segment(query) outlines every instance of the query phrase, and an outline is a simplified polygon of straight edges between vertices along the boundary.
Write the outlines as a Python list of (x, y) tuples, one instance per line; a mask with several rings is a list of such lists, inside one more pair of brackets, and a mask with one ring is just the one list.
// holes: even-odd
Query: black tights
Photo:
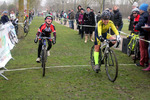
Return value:
[[(38, 57), (40, 57), (40, 55), (42, 48), (42, 41), (40, 39), (39, 41), (38, 53)], [(52, 45), (52, 42), (48, 39), (47, 38), (48, 46), (47, 51), (51, 49)]]

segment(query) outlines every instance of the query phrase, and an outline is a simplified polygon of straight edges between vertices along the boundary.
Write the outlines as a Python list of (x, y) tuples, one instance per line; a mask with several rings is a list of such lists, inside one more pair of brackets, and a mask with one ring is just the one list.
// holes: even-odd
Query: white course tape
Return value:
[[(92, 66), (90, 65), (68, 65), (64, 66), (50, 66), (45, 68), (62, 68), (75, 67), (81, 67)], [(6, 71), (10, 71), (8, 72), (13, 71), (21, 71), (26, 70), (37, 69), (41, 69), (41, 67), (33, 67), (29, 68), (23, 68), (17, 69), (13, 69), (3, 70)], [(125, 66), (129, 65), (127, 66), (134, 65), (136, 64), (118, 64), (124, 66)], [(104, 65), (103, 64), (103, 66), (104, 66)]]

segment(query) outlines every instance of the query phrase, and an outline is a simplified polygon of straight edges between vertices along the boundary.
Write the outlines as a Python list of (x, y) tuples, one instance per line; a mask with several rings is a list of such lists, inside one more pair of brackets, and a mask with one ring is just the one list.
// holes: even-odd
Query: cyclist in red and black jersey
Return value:
[[(53, 44), (57, 43), (56, 42), (56, 32), (55, 27), (52, 23), (53, 19), (52, 15), (48, 14), (47, 14), (45, 18), (45, 23), (40, 26), (36, 35), (36, 39), (34, 41), (36, 44), (38, 40), (38, 37), (49, 37), (49, 39), (47, 39), (48, 42), (47, 55), (50, 56), (50, 51), (48, 50), (50, 50), (52, 46), (52, 42), (51, 33), (53, 32), (54, 39)], [(38, 55), (38, 58), (35, 60), (38, 62), (40, 62), (40, 55), (42, 48), (42, 42), (40, 38), (39, 39)]]

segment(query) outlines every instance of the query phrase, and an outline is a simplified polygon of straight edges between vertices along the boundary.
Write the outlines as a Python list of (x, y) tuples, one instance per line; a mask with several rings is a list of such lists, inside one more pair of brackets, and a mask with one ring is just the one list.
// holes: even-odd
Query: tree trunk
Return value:
[(18, 30), (18, 37), (19, 39), (25, 37), (23, 36), (24, 32), (24, 24), (23, 26), (24, 20), (24, 0), (19, 0), (19, 17)]

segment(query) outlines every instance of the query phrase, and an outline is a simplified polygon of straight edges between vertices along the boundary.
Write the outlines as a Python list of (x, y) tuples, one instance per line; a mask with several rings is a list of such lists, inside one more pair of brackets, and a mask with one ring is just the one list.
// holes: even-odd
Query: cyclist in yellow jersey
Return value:
[[(100, 69), (100, 67), (98, 63), (99, 55), (99, 49), (102, 41), (103, 43), (104, 39), (109, 39), (111, 40), (116, 39), (116, 38), (112, 36), (108, 33), (107, 33), (110, 27), (111, 27), (111, 28), (116, 35), (117, 37), (117, 39), (118, 43), (121, 39), (119, 33), (114, 24), (110, 19), (109, 21), (111, 14), (110, 16), (110, 12), (108, 11), (103, 11), (101, 18), (101, 19), (98, 23), (97, 28), (95, 30), (95, 48), (94, 55), (95, 67), (95, 71), (99, 71)], [(109, 45), (110, 47), (114, 45), (116, 42), (115, 40), (113, 43), (112, 41)]]

